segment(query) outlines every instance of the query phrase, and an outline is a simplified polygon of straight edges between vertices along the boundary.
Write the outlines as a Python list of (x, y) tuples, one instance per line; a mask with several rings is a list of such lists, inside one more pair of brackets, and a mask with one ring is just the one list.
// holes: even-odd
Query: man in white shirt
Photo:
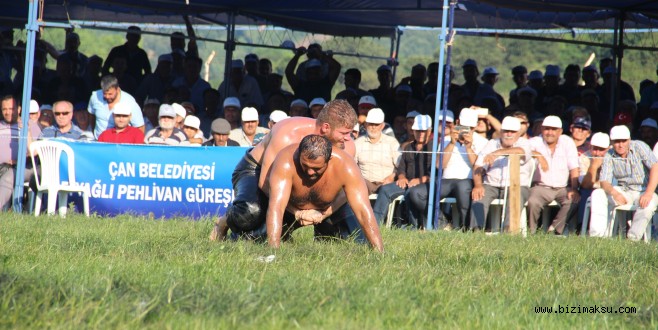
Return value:
[(367, 134), (356, 139), (355, 143), (356, 149), (355, 159), (365, 180), (370, 194), (375, 193), (381, 185), (394, 182), (396, 169), (400, 154), (398, 141), (394, 138), (382, 133), (385, 124), (384, 121), (385, 115), (382, 109), (374, 108), (369, 111), (364, 124)]
[(249, 107), (245, 107), (242, 111), (241, 117), (242, 121), (242, 125), (240, 128), (232, 129), (229, 135), (229, 139), (236, 141), (242, 146), (250, 147), (259, 143), (270, 130), (266, 128), (258, 126), (259, 120), (258, 112), (255, 108)]

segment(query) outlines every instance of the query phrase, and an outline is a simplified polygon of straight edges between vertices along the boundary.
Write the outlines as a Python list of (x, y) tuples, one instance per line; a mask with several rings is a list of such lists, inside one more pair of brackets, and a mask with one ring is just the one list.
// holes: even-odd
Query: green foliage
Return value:
[[(658, 253), (655, 246), (623, 240), (574, 237), (563, 239), (541, 234), (528, 238), (447, 232), (383, 231), (386, 253), (380, 256), (366, 246), (350, 242), (313, 242), (311, 228), (296, 231), (293, 242), (284, 243), (279, 251), (251, 242), (208, 242), (207, 238), (212, 225), (209, 220), (195, 222), (183, 220), (157, 221), (139, 217), (123, 216), (111, 219), (71, 215), (65, 219), (4, 214), (0, 228), (0, 328), (139, 328), (288, 329), (293, 327), (338, 329), (496, 328), (656, 328)], [(594, 306), (637, 307), (637, 314), (535, 314), (534, 306)], [(272, 263), (259, 262), (257, 257), (276, 254)]]

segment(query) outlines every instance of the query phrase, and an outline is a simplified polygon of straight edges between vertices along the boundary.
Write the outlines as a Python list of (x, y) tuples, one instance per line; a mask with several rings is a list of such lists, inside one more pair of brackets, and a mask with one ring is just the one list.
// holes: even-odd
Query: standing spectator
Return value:
[(170, 145), (184, 145), (189, 144), (187, 137), (181, 130), (175, 127), (175, 119), (176, 113), (173, 107), (167, 104), (161, 104), (159, 111), (159, 126), (151, 130), (145, 134), (144, 143), (147, 144)]
[(547, 116), (542, 123), (542, 136), (530, 138), (530, 144), (533, 151), (538, 152), (548, 165), (548, 170), (539, 165), (534, 180), (536, 184), (530, 190), (527, 209), (530, 231), (533, 235), (536, 231), (541, 212), (550, 202), (555, 201), (560, 205), (560, 209), (548, 229), (548, 233), (562, 234), (566, 224), (577, 209), (577, 204), (579, 200), (579, 172), (578, 153), (575, 144), (572, 139), (562, 133), (562, 123), (558, 116)]
[(580, 87), (581, 71), (580, 67), (576, 64), (569, 64), (565, 69), (563, 76), (564, 80), (563, 84), (559, 88), (558, 93), (566, 99), (569, 105), (575, 105), (580, 103)]
[[(308, 45), (308, 50), (309, 51), (305, 52), (307, 56), (307, 60), (300, 63), (295, 72), (295, 75), (301, 80), (307, 80), (306, 71), (308, 63), (314, 59), (319, 60), (321, 64), (320, 78), (324, 78), (328, 76), (330, 71), (330, 65), (323, 57), (324, 53), (321, 45), (316, 43)], [(291, 48), (294, 48), (294, 45), (291, 45)]]
[[(431, 117), (428, 115), (419, 115), (414, 118), (414, 123), (412, 127), (414, 135), (414, 141), (410, 143), (403, 149), (397, 169), (397, 181), (380, 186), (373, 210), (378, 223), (382, 223), (387, 214), (389, 204), (397, 197), (404, 194), (406, 190), (415, 186), (429, 181), (431, 161), (432, 157), (430, 151), (432, 150), (431, 133)], [(413, 228), (417, 228), (420, 224), (411, 222), (410, 224)], [(408, 219), (412, 221), (416, 219)]]
[(377, 88), (367, 91), (375, 97), (377, 103), (380, 107), (390, 118), (395, 118), (392, 114), (395, 108), (395, 91), (392, 87), (392, 70), (390, 66), (386, 65), (381, 65), (377, 70), (377, 77), (379, 84)]
[[(295, 54), (288, 64), (285, 70), (286, 77), (296, 96), (303, 99), (308, 102), (317, 97), (321, 97), (327, 100), (331, 99), (331, 91), (340, 73), (341, 65), (330, 55), (322, 53), (319, 59), (313, 58), (306, 62), (304, 66), (305, 70), (305, 78), (303, 79), (294, 74), (295, 68), (300, 57), (306, 52), (306, 48), (300, 47), (295, 52)], [(322, 75), (323, 60), (329, 64), (328, 74), (325, 76)]]
[(361, 97), (365, 95), (369, 95), (369, 93), (359, 87), (362, 79), (361, 71), (356, 68), (350, 68), (345, 71), (344, 76), (344, 84), (346, 89), (352, 89), (356, 91), (358, 97)]
[(83, 79), (86, 85), (87, 89), (94, 90), (100, 88), (101, 72), (102, 68), (103, 60), (102, 58), (96, 55), (92, 55), (87, 61), (87, 65)]
[(203, 142), (203, 146), (219, 146), (223, 147), (228, 146), (241, 146), (238, 142), (230, 139), (229, 134), (231, 130), (231, 126), (227, 120), (223, 118), (217, 118), (212, 122), (211, 127), (211, 132), (212, 138), (204, 143)]
[(131, 114), (131, 109), (127, 105), (119, 104), (113, 110), (114, 127), (106, 129), (98, 138), (99, 142), (111, 143), (134, 144), (144, 144), (145, 135), (141, 130), (130, 126)]
[(280, 110), (276, 110), (272, 111), (269, 117), (268, 128), (271, 130), (274, 126), (274, 125), (280, 121), (285, 119), (290, 118), (286, 113)]
[(189, 100), (193, 103), (196, 109), (204, 109), (203, 94), (206, 89), (210, 88), (210, 84), (201, 78), (200, 74), (201, 70), (202, 60), (197, 57), (186, 57), (184, 64), (184, 68), (185, 68), (183, 77), (180, 77), (173, 81), (172, 86), (176, 88), (186, 88), (190, 96)]
[[(485, 223), (491, 202), (495, 199), (503, 199), (505, 190), (509, 187), (509, 159), (505, 155), (516, 154), (520, 155), (521, 170), (520, 179), (521, 200), (519, 205), (524, 205), (529, 196), (530, 174), (524, 164), (532, 160), (532, 154), (528, 140), (519, 136), (521, 125), (518, 118), (508, 116), (504, 118), (501, 126), (503, 135), (498, 139), (491, 139), (479, 154), (474, 166), (473, 175), (474, 186), (472, 192), (471, 221), (470, 225), (472, 230), (480, 230), (485, 228)], [(506, 217), (504, 221), (506, 229), (509, 225), (509, 211), (505, 211)], [(498, 231), (492, 223), (492, 231)]]
[(238, 142), (242, 146), (250, 147), (259, 143), (269, 131), (269, 129), (258, 126), (259, 120), (258, 111), (252, 107), (245, 107), (242, 111), (241, 117), (242, 127), (231, 130), (229, 138)]
[(173, 57), (169, 54), (159, 55), (157, 66), (154, 73), (147, 75), (143, 80), (136, 93), (135, 98), (138, 104), (143, 104), (147, 98), (156, 99), (163, 103), (165, 91), (172, 86), (173, 79), (172, 68)]
[(522, 65), (518, 65), (520, 66), (515, 66), (512, 70), (512, 74), (513, 80), (517, 88), (512, 89), (509, 94), (509, 101), (510, 105), (516, 104), (518, 100), (518, 91), (522, 88), (526, 87), (528, 83), (528, 72), (526, 67)]
[(114, 121), (110, 119), (114, 107), (119, 104), (124, 104), (131, 109), (131, 118), (130, 125), (144, 131), (144, 121), (140, 107), (132, 96), (126, 92), (122, 91), (119, 86), (117, 78), (111, 75), (101, 78), (101, 89), (93, 92), (89, 100), (88, 111), (91, 115), (90, 121), (94, 129), (94, 135), (96, 138), (109, 127), (113, 127)]
[(126, 73), (134, 78), (139, 85), (145, 76), (151, 73), (151, 67), (146, 53), (143, 49), (139, 48), (139, 42), (141, 39), (141, 29), (136, 26), (129, 26), (126, 35), (126, 44), (112, 48), (103, 66), (102, 71), (103, 75), (108, 75), (110, 66), (114, 63), (114, 58), (120, 55), (126, 59), (127, 63), (127, 68)]
[[(627, 233), (628, 238), (636, 241), (642, 239), (648, 224), (649, 225), (658, 204), (658, 196), (655, 191), (658, 180), (658, 161), (652, 151), (644, 142), (631, 140), (630, 132), (626, 126), (621, 125), (613, 127), (610, 131), (610, 138), (613, 149), (607, 153), (603, 161), (600, 178), (601, 187), (608, 197), (608, 210), (613, 217), (614, 208), (618, 206), (633, 204), (637, 206), (629, 229)], [(591, 205), (592, 210), (603, 207), (592, 197)], [(617, 180), (617, 186), (612, 185), (613, 179)]]
[(385, 116), (383, 110), (376, 108), (369, 111), (365, 120), (366, 135), (356, 139), (355, 143), (356, 151), (355, 160), (360, 169), (370, 194), (376, 193), (380, 186), (394, 182), (396, 170), (400, 155), (399, 150), (399, 144), (396, 139), (382, 133), (385, 124), (384, 119)]
[(259, 88), (262, 94), (266, 94), (267, 90), (267, 80), (266, 75), (261, 75), (259, 68), (259, 57), (255, 54), (251, 53), (246, 55), (244, 59), (245, 70), (247, 75), (255, 79), (258, 83)]
[(264, 102), (263, 101), (261, 92), (257, 81), (252, 77), (248, 75), (245, 75), (243, 60), (233, 60), (231, 66), (229, 91), (227, 96), (225, 89), (227, 82), (226, 80), (221, 83), (218, 89), (220, 96), (220, 101), (223, 102), (228, 97), (237, 97), (243, 105), (254, 105), (258, 107), (262, 106)]
[(79, 35), (75, 32), (71, 32), (66, 35), (65, 48), (63, 52), (59, 55), (57, 59), (58, 61), (65, 58), (71, 61), (72, 67), (72, 71), (75, 76), (79, 78), (84, 78), (87, 69), (88, 57), (79, 51), (80, 41)]

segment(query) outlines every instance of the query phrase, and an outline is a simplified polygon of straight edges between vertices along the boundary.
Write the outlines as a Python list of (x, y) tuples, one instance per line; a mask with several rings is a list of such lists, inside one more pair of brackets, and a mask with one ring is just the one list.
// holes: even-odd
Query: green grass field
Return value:
[[(571, 237), (564, 239), (542, 234), (528, 238), (452, 232), (415, 232), (399, 230), (383, 230), (386, 253), (381, 256), (365, 246), (350, 242), (313, 242), (311, 228), (297, 231), (292, 241), (275, 252), (265, 245), (246, 242), (208, 242), (211, 222), (178, 220), (158, 221), (126, 216), (115, 218), (86, 218), (76, 215), (67, 218), (22, 216), (5, 213), (0, 217), (0, 328), (37, 329), (41, 328), (266, 329), (371, 329), (482, 328), (657, 328), (658, 276), (658, 252), (656, 244), (636, 243), (624, 240)], [(638, 312), (629, 314), (536, 314), (535, 307), (561, 307), (574, 306), (632, 307)], [(269, 264), (256, 259), (274, 253), (277, 258)]]

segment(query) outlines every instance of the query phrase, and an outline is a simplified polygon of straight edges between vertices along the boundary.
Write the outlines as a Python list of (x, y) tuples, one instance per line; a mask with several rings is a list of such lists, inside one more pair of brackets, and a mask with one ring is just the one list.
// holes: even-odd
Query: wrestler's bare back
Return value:
[[(313, 134), (320, 134), (320, 128), (316, 124), (316, 120), (311, 118), (301, 117), (292, 117), (281, 121), (274, 126), (272, 130), (249, 154), (261, 165), (261, 172), (259, 180), (259, 186), (262, 190), (269, 168), (280, 151), (286, 147), (291, 145), (300, 143), (305, 136)], [(352, 156), (355, 154), (355, 149), (354, 142), (351, 140), (345, 143), (345, 151)]]

